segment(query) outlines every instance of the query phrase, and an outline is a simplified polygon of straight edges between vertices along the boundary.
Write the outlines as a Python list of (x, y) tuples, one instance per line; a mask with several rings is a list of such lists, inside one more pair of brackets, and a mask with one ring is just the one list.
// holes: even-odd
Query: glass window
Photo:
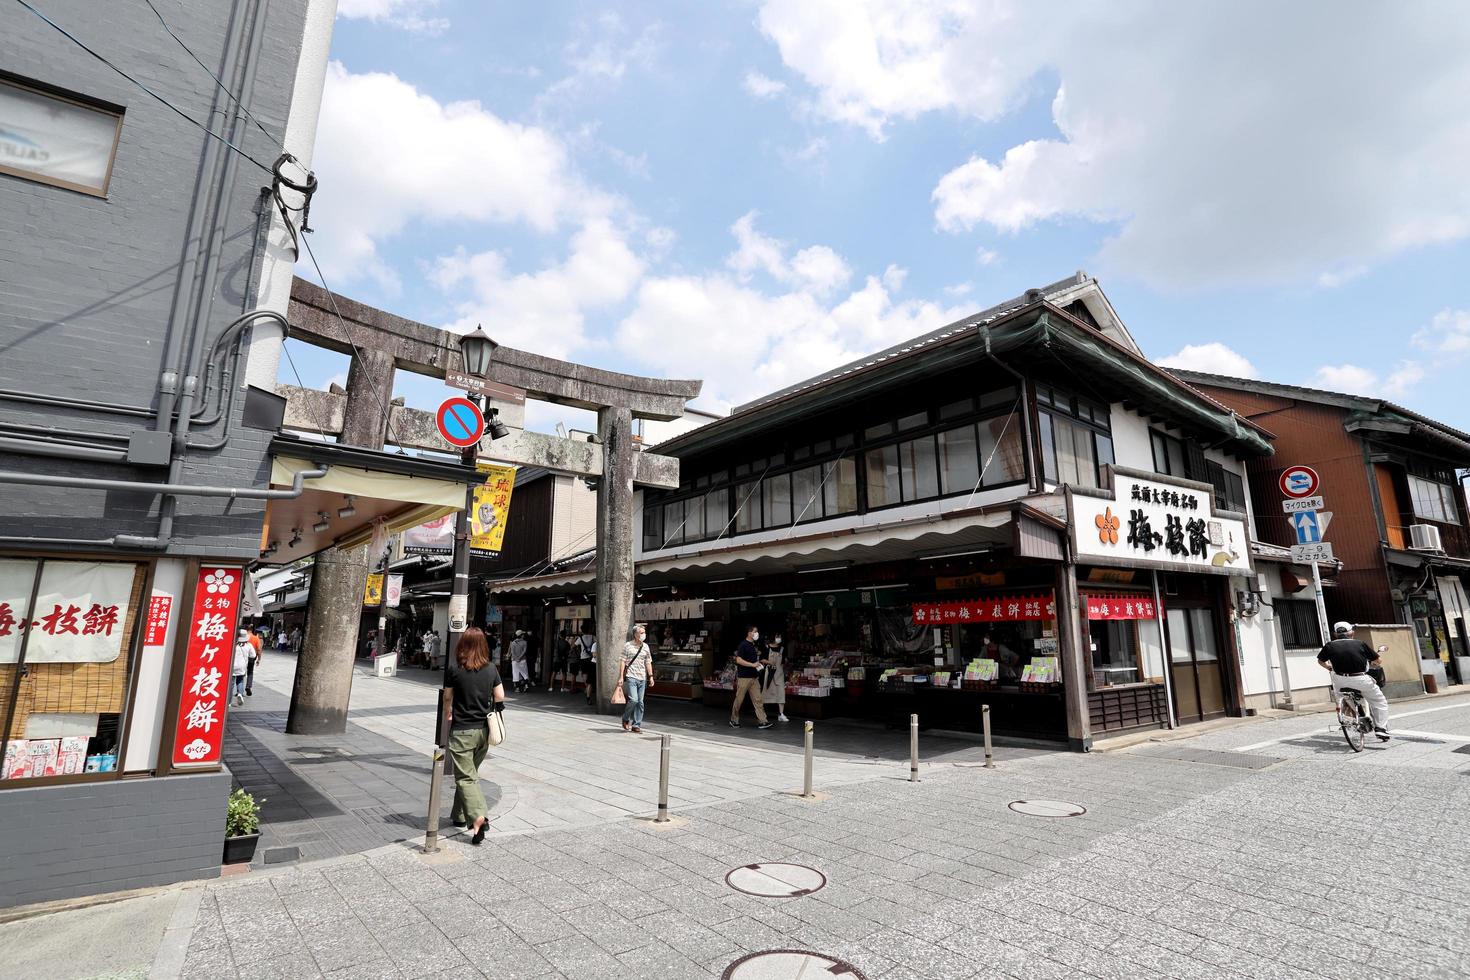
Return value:
[(947, 495), (975, 490), (980, 478), (980, 462), (975, 425), (967, 425), (962, 427), (942, 432), (938, 435), (940, 456), (940, 464), (943, 492)]
[(1192, 649), (1190, 641), (1188, 610), (1171, 607), (1166, 609), (1166, 619), (1168, 631), (1168, 638), (1171, 654), (1171, 660), (1176, 663), (1190, 663)]
[(1017, 393), (1014, 386), (998, 389), (982, 393), (979, 398), (979, 404), (982, 409), (990, 407), (1013, 404), (1017, 399)]
[(801, 446), (792, 450), (791, 455), (793, 462), (802, 460), (808, 458), (811, 454), (811, 446)]
[(900, 503), (899, 458), (897, 445), (891, 445), (878, 449), (870, 450), (864, 454), (868, 508), (874, 508)]
[(791, 473), (793, 506), (796, 522), (820, 519), (823, 515), (823, 503), (820, 490), (822, 482), (823, 467), (813, 466)]
[(728, 532), (729, 515), (728, 510), (729, 488), (722, 488), (710, 492), (705, 498), (705, 517), (704, 538), (709, 539), (715, 539)]
[(869, 427), (864, 430), (864, 436), (865, 440), (877, 440), (894, 433), (895, 429), (892, 420), (887, 422), (879, 423)]
[(1154, 430), (1150, 430), (1155, 472), (1182, 478), (1187, 477), (1185, 448), (1182, 440)]
[(829, 517), (843, 514), (854, 513), (857, 509), (857, 466), (854, 458), (849, 456), (841, 458), (828, 465), (831, 469), (823, 486), (825, 515)]
[(1408, 480), (1413, 509), (1416, 516), (1430, 520), (1446, 523), (1460, 524), (1453, 488), (1440, 483), (1410, 474)]
[(764, 517), (763, 526), (768, 528), (789, 526), (792, 522), (791, 480), (789, 473), (773, 477), (768, 477), (764, 482)]
[(122, 113), (0, 80), (0, 172), (98, 196), (106, 196), (122, 120)]
[(939, 416), (941, 420), (960, 417), (971, 414), (975, 407), (974, 399), (969, 398), (943, 405), (939, 410)]
[(1211, 611), (1203, 608), (1188, 609), (1195, 657), (1199, 661), (1218, 661), (1218, 652)]
[(928, 412), (920, 412), (901, 417), (898, 421), (897, 425), (899, 431), (906, 431), (917, 428), (920, 428), (928, 424)]
[(656, 503), (645, 507), (643, 518), (643, 547), (645, 551), (651, 551), (659, 549), (662, 545), (662, 506)]
[(1025, 456), (1023, 440), (1018, 421), (1000, 417), (979, 422), (980, 435), (979, 452), (981, 465), (985, 467), (983, 485), (988, 487), (1001, 485), (1025, 479)]
[(736, 478), (749, 475), (751, 471), (750, 463), (743, 463), (736, 466), (734, 472)]
[(1114, 464), (1115, 460), (1112, 441), (1110, 437), (1099, 433), (1094, 433), (1094, 441), (1096, 456), (1096, 461), (1099, 467)]
[(736, 489), (736, 501), (737, 513), (735, 519), (735, 527), (738, 534), (758, 530), (762, 525), (761, 511), (762, 501), (759, 482), (752, 481), (738, 485)]
[(686, 500), (683, 535), (683, 539), (686, 543), (702, 540), (704, 536), (705, 520), (704, 516), (705, 504), (705, 497), (701, 495)]
[(939, 487), (934, 437), (924, 437), (900, 444), (900, 464), (902, 472), (901, 479), (904, 501), (929, 499), (939, 495)]
[(1057, 418), (1053, 420), (1059, 482), (1075, 486), (1092, 487), (1099, 485), (1092, 429), (1066, 419)]
[(681, 544), (684, 539), (684, 500), (667, 503), (663, 506), (664, 544), (668, 546)]
[[(813, 454), (820, 456), (832, 452), (833, 448), (833, 443), (831, 439), (818, 441), (812, 447)], [(848, 438), (850, 441), (850, 435)]]
[(1322, 644), (1319, 623), (1315, 602), (1308, 600), (1277, 599), (1274, 603), (1276, 617), (1279, 623), (1283, 644), (1288, 648), (1299, 648), (1318, 649)]
[(1057, 463), (1052, 422), (1052, 416), (1046, 412), (1040, 412), (1038, 425), (1043, 457), (1043, 472), (1045, 481), (1051, 483), (1059, 483)]

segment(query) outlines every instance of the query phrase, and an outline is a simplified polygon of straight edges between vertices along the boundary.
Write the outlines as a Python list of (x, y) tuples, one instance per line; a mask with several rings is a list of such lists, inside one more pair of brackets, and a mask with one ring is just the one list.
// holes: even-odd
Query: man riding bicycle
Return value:
[(1354, 638), (1355, 626), (1346, 622), (1338, 622), (1333, 627), (1334, 639), (1324, 645), (1317, 658), (1320, 665), (1330, 671), (1334, 696), (1340, 689), (1351, 688), (1361, 693), (1369, 705), (1376, 734), (1380, 741), (1387, 741), (1391, 738), (1387, 728), (1388, 716), (1388, 703), (1381, 689), (1369, 672), (1370, 665), (1378, 665), (1380, 654), (1361, 641)]

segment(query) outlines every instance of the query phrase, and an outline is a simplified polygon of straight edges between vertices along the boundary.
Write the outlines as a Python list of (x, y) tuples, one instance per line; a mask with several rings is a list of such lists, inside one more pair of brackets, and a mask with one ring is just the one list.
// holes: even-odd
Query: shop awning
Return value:
[(375, 521), (382, 520), (389, 533), (396, 533), (463, 508), (466, 484), (479, 480), (473, 469), (460, 463), (413, 457), (278, 436), (272, 443), (271, 485), (290, 487), (297, 473), (327, 467), (325, 475), (303, 481), (304, 491), (298, 498), (269, 501), (261, 543), (262, 552), (274, 548), (261, 559), (264, 564), (286, 564), (333, 546), (351, 548), (369, 541)]
[[(1013, 511), (1008, 508), (991, 511), (972, 511), (959, 516), (852, 529), (844, 532), (795, 535), (782, 540), (748, 544), (736, 543), (638, 563), (636, 575), (672, 581), (695, 581), (713, 576), (784, 574), (828, 563), (867, 564), (925, 557), (939, 557), (946, 553), (1011, 546)], [(507, 595), (555, 595), (570, 591), (588, 591), (595, 586), (595, 572), (587, 571), (508, 581), (487, 586), (492, 593)]]

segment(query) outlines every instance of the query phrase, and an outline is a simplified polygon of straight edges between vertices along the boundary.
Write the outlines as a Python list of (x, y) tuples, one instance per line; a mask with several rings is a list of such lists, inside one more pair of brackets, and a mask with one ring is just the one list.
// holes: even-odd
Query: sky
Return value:
[[(1095, 276), (1146, 355), (1164, 364), (1387, 398), (1466, 430), (1470, 406), (1459, 390), (1470, 350), (1470, 20), (1454, 2), (1387, 4), (1334, 0), (1291, 4), (965, 0), (776, 0), (618, 3), (488, 0), (340, 0), (313, 166), (321, 184), (312, 208), (313, 245), (331, 289), (415, 320), (464, 332), (479, 324), (500, 343), (610, 369), (705, 382), (697, 407), (716, 412), (1082, 270)], [(282, 379), (315, 387), (345, 380), (346, 359), (295, 344)], [(528, 428), (590, 427), (589, 414), (532, 403)], [(437, 381), (400, 375), (396, 392), (429, 409), (447, 394)]]

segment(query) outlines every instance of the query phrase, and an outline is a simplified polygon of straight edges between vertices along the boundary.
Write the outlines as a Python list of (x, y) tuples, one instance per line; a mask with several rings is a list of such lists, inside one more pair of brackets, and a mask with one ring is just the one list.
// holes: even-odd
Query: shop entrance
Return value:
[(1178, 719), (1181, 723), (1196, 722), (1222, 716), (1226, 713), (1225, 685), (1219, 654), (1219, 642), (1214, 611), (1207, 607), (1183, 607), (1175, 605), (1166, 609), (1166, 620), (1175, 706)]

